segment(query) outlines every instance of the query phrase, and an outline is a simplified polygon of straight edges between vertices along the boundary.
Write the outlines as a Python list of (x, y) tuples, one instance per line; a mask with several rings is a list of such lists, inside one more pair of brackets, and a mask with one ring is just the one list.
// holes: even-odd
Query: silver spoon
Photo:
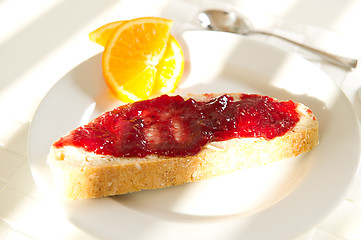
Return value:
[(200, 20), (203, 27), (211, 30), (228, 32), (241, 34), (243, 35), (258, 34), (262, 34), (272, 36), (279, 38), (303, 48), (315, 53), (332, 63), (347, 69), (348, 70), (352, 70), (357, 66), (358, 60), (338, 56), (316, 49), (299, 43), (281, 36), (267, 32), (262, 31), (254, 30), (251, 23), (249, 19), (240, 16), (234, 12), (230, 12), (219, 10), (205, 10), (198, 15), (199, 20)]

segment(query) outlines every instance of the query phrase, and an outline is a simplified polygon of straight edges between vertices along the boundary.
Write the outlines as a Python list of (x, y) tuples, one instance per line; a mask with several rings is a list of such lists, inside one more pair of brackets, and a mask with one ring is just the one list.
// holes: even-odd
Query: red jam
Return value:
[(262, 137), (268, 140), (281, 136), (294, 127), (299, 120), (299, 116), (296, 110), (296, 104), (292, 101), (280, 102), (265, 96), (241, 94), (241, 100), (235, 101), (228, 95), (224, 95), (206, 102), (198, 102), (192, 99), (185, 100), (179, 96), (170, 96), (164, 95), (154, 99), (137, 102), (121, 106), (103, 114), (89, 123), (74, 130), (68, 135), (57, 141), (54, 146), (59, 148), (68, 145), (82, 148), (87, 151), (105, 155), (112, 155), (116, 157), (142, 157), (152, 154), (168, 156), (187, 156), (197, 154), (206, 143), (213, 141), (223, 141), (235, 138), (241, 138)]

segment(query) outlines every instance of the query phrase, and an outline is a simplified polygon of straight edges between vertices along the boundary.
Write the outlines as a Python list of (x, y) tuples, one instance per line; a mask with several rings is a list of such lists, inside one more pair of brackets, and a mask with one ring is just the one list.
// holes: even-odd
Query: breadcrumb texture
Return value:
[[(119, 158), (91, 153), (71, 146), (60, 148), (51, 147), (47, 161), (52, 171), (56, 183), (62, 197), (69, 199), (81, 199), (94, 198), (117, 195), (148, 189), (154, 189), (163, 188), (190, 182), (198, 181), (231, 173), (245, 168), (261, 166), (284, 159), (290, 158), (309, 151), (318, 145), (319, 140), (318, 127), (318, 121), (310, 110), (302, 104), (298, 104), (297, 110), (300, 115), (300, 120), (295, 127), (284, 135), (270, 140), (266, 140), (262, 138), (239, 138), (221, 142), (212, 142), (206, 145), (197, 155), (185, 157), (169, 157), (152, 155), (144, 158)], [(198, 101), (207, 101), (222, 94), (205, 94), (203, 95), (191, 95), (186, 97), (191, 97)], [(241, 94), (231, 94), (236, 100)]]

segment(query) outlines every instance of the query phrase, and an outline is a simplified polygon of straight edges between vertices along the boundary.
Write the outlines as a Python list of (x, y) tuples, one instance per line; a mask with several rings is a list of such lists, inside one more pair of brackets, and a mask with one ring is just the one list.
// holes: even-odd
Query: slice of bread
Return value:
[[(211, 142), (204, 146), (198, 154), (185, 157), (175, 157), (152, 155), (144, 157), (118, 157), (97, 154), (72, 146), (56, 147), (52, 146), (47, 161), (51, 168), (56, 182), (62, 195), (70, 199), (78, 199), (93, 198), (123, 194), (148, 189), (157, 189), (210, 178), (234, 172), (244, 168), (260, 166), (284, 159), (296, 156), (309, 151), (318, 145), (318, 122), (310, 109), (302, 104), (297, 103), (297, 110), (301, 119), (296, 125), (284, 135), (268, 140), (261, 138), (234, 138), (230, 140), (215, 142)], [(197, 101), (207, 101), (222, 94), (187, 95)], [(235, 100), (239, 99), (240, 94), (230, 94)]]

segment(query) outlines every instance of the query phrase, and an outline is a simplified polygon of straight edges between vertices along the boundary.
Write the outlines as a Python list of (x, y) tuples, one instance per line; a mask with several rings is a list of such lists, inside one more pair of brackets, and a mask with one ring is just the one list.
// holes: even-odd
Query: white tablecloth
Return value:
[[(0, 2), (0, 110), (1, 114), (0, 125), (0, 239), (95, 239), (90, 234), (76, 227), (60, 216), (56, 209), (51, 209), (48, 203), (44, 201), (33, 181), (27, 158), (27, 135), (35, 110), (48, 91), (61, 77), (75, 66), (103, 49), (88, 40), (88, 33), (107, 22), (143, 16), (158, 16), (175, 19), (173, 31), (178, 32), (199, 28), (197, 15), (201, 9), (211, 8), (232, 9), (238, 11), (252, 19), (256, 27), (287, 36), (303, 43), (347, 56), (361, 58), (361, 32), (359, 25), (361, 21), (361, 0), (317, 0), (277, 0), (273, 1), (259, 0), (198, 1), (194, 0), (123, 0), (94, 1), (54, 0), (47, 1), (4, 0)], [(359, 175), (347, 198), (325, 219), (312, 229), (297, 238), (299, 240), (351, 240), (361, 239), (361, 176)], [(349, 72), (329, 64), (316, 56), (272, 37), (256, 36), (262, 41), (296, 52), (312, 62), (328, 75), (344, 92), (354, 107), (356, 114), (361, 118), (361, 103), (358, 95), (361, 84), (361, 67)]]

